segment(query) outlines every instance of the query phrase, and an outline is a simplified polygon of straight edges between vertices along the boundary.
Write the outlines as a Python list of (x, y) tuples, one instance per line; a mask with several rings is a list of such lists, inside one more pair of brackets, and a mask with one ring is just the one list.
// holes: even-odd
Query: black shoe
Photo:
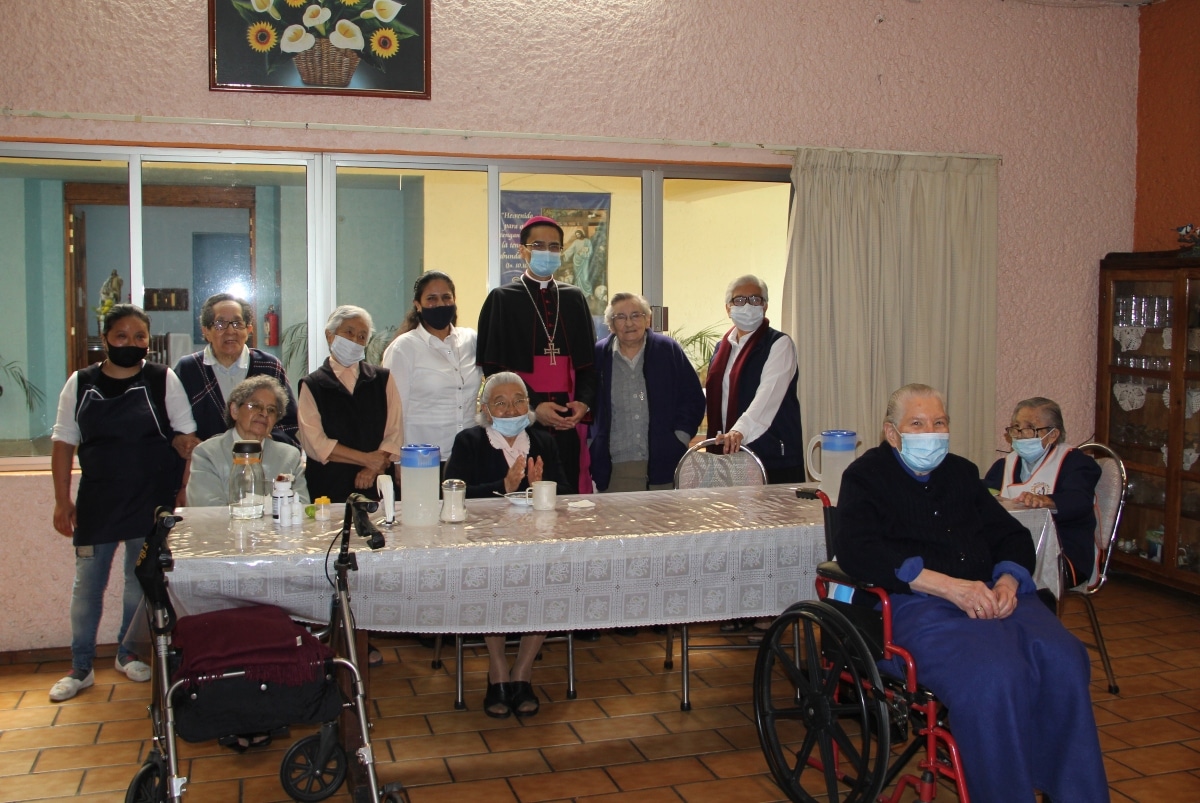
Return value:
[(583, 630), (581, 631), (574, 631), (573, 637), (575, 641), (588, 642), (595, 642), (601, 639), (601, 632), (597, 630)]
[(521, 718), (534, 716), (540, 711), (540, 702), (529, 681), (515, 681), (510, 684), (512, 691), (510, 699), (510, 707), (512, 712)]
[(638, 632), (638, 628), (634, 627), (630, 627), (626, 628), (617, 628), (613, 631), (618, 635), (626, 637), (631, 637), (636, 636)]
[(513, 712), (513, 683), (488, 683), (484, 703), (484, 711), (487, 716), (498, 719), (505, 719), (511, 716)]

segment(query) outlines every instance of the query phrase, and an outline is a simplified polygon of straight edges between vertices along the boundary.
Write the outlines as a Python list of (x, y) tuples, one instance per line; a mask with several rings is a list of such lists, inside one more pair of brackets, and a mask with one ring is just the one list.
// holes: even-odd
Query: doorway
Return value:
[[(129, 288), (128, 214), (129, 198), (126, 184), (64, 183), (64, 211), (68, 241), (66, 251), (66, 331), (68, 372), (78, 370), (104, 358), (100, 331), (100, 290), (105, 276), (115, 269), (124, 286), (119, 301), (132, 301), (147, 309), (160, 339), (166, 331), (194, 332), (192, 324), (204, 299), (193, 292), (186, 308), (170, 307), (159, 313), (146, 305), (147, 298), (131, 299)], [(204, 217), (198, 214), (186, 214), (185, 210), (244, 210), (232, 225), (240, 230), (239, 253), (236, 258), (248, 275), (248, 287), (255, 287), (255, 191), (253, 187), (228, 187), (143, 185), (144, 228), (150, 232), (144, 240), (161, 251), (160, 256), (145, 255), (147, 290), (163, 276), (173, 287), (194, 288), (194, 236)], [(154, 209), (172, 210), (157, 217)], [(89, 239), (88, 225), (95, 229)]]

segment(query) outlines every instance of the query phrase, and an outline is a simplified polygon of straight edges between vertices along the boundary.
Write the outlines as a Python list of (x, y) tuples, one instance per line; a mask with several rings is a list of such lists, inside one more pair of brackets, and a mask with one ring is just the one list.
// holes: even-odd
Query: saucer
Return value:
[(513, 492), (505, 494), (505, 498), (514, 505), (522, 507), (528, 507), (532, 506), (532, 499), (528, 492)]

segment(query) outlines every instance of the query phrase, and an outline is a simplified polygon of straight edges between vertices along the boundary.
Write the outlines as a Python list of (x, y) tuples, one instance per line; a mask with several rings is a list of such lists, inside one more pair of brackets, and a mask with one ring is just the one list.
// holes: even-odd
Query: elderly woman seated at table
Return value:
[[(444, 476), (465, 481), (468, 498), (489, 496), (494, 492), (505, 493), (526, 490), (532, 482), (551, 480), (557, 483), (557, 494), (567, 494), (572, 490), (564, 476), (552, 436), (542, 430), (527, 428), (531, 421), (527, 389), (520, 377), (512, 372), (499, 372), (488, 378), (481, 393), (478, 426), (458, 432)], [(514, 713), (521, 717), (536, 715), (541, 705), (530, 681), (532, 666), (545, 637), (544, 633), (522, 635), (516, 660), (510, 671), (505, 653), (505, 634), (485, 636), (490, 659), (487, 691), (483, 709), (490, 718), (506, 718)]]
[(310, 498), (302, 470), (301, 453), (295, 446), (271, 439), (271, 432), (288, 405), (288, 397), (283, 387), (275, 378), (265, 375), (256, 375), (242, 381), (231, 391), (227, 411), (230, 428), (223, 434), (212, 437), (196, 447), (192, 454), (191, 471), (186, 488), (188, 506), (219, 506), (228, 504), (227, 488), (232, 466), (232, 448), (235, 440), (253, 440), (263, 443), (263, 469), (268, 481), (284, 473), (294, 476), (293, 488), (302, 503), (307, 504)]
[(1095, 530), (1097, 526), (1095, 492), (1101, 473), (1099, 465), (1090, 456), (1067, 445), (1062, 413), (1058, 403), (1043, 397), (1034, 397), (1017, 402), (1004, 436), (1014, 449), (1007, 457), (996, 461), (985, 475), (985, 483), (1005, 498), (1013, 499), (1029, 508), (1053, 508), (1055, 524), (1069, 573), (1068, 582), (1071, 587), (1089, 580), (1096, 561)]

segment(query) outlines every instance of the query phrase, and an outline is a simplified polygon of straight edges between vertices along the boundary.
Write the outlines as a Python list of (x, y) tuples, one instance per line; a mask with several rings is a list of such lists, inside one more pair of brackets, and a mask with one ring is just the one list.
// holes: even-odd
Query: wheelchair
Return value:
[[(961, 803), (969, 801), (959, 750), (948, 728), (948, 710), (930, 691), (919, 684), (913, 656), (892, 641), (891, 602), (884, 590), (854, 581), (831, 560), (818, 566), (816, 585), (819, 599), (795, 603), (776, 619), (766, 633), (755, 663), (753, 694), (755, 720), (760, 743), (774, 780), (792, 801), (840, 803), (898, 803), (911, 786), (922, 803), (935, 800), (940, 785), (953, 785)], [(823, 493), (815, 492), (824, 502), (827, 555), (834, 555), (838, 511)], [(902, 678), (879, 673), (878, 662), (899, 657), (905, 668)], [(881, 611), (850, 602), (854, 590), (871, 594), (881, 600)], [(914, 772), (908, 766), (920, 751), (925, 751)], [(881, 793), (900, 778), (890, 797)], [(893, 756), (893, 748), (907, 742), (907, 746)]]

